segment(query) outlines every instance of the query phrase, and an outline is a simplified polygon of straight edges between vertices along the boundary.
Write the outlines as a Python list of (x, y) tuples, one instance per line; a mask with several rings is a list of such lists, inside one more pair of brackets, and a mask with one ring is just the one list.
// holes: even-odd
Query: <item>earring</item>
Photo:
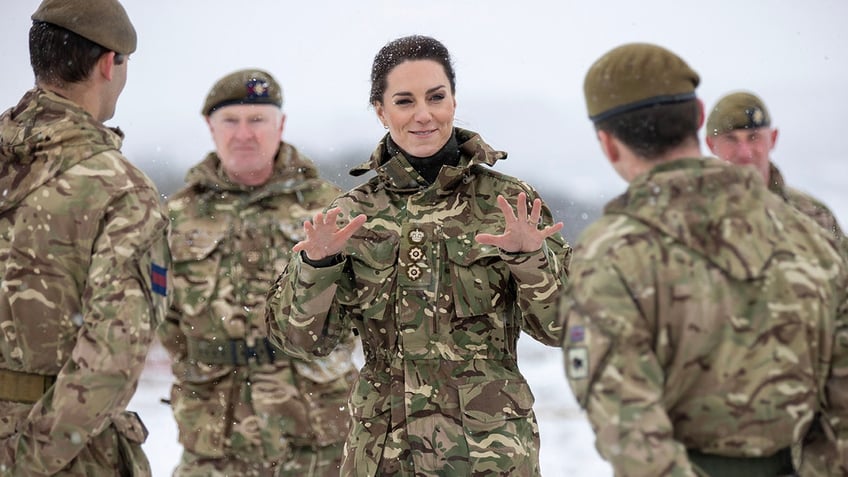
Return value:
[(389, 128), (387, 124), (383, 124), (384, 129), (388, 130)]

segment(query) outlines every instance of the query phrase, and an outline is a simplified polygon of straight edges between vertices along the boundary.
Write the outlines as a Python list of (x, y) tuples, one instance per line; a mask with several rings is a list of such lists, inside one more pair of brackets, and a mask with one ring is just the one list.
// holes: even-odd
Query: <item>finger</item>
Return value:
[(527, 208), (526, 193), (522, 192), (518, 194), (517, 205), (517, 217), (519, 221), (527, 221), (528, 217), (527, 216)]
[(349, 220), (351, 221), (337, 232), (337, 236), (344, 239), (345, 241), (353, 235), (367, 220), (367, 215), (361, 214)]
[(540, 198), (536, 198), (533, 202), (531, 213), (528, 219), (529, 222), (537, 226), (540, 222), (542, 202)]
[(341, 208), (337, 207), (330, 209), (326, 212), (325, 223), (327, 225), (332, 225), (336, 223), (337, 218), (341, 212)]
[(307, 241), (301, 241), (297, 243), (292, 247), (292, 251), (296, 253), (299, 253), (305, 249), (307, 244)]
[(494, 235), (486, 233), (480, 233), (475, 236), (475, 240), (479, 243), (485, 245), (497, 245), (499, 236)]
[(560, 231), (564, 226), (563, 222), (558, 222), (550, 226), (545, 227), (542, 231), (542, 235), (546, 238), (551, 236)]
[(497, 200), (497, 204), (500, 209), (504, 215), (506, 222), (509, 223), (517, 221), (517, 218), (511, 206), (508, 202), (502, 195), (498, 195)]
[(312, 221), (313, 227), (313, 228), (322, 226), (324, 223), (324, 215), (323, 213), (319, 211), (314, 216)]

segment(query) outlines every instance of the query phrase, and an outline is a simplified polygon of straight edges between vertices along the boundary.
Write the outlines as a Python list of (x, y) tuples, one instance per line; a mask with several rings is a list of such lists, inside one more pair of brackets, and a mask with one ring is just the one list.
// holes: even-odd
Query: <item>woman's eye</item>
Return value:
[(441, 94), (436, 94), (431, 97), (431, 101), (436, 102), (437, 102), (441, 101), (445, 99), (445, 95), (440, 93)]
[(399, 106), (411, 104), (413, 102), (409, 99), (399, 99), (394, 102), (395, 105), (399, 105)]

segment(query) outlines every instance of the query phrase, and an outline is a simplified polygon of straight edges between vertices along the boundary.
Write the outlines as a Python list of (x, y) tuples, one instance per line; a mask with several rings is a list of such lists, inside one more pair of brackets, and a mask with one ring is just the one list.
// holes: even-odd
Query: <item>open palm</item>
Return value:
[(541, 214), (542, 201), (538, 198), (534, 199), (529, 216), (527, 208), (527, 194), (522, 192), (518, 194), (516, 212), (501, 194), (497, 198), (497, 203), (505, 218), (505, 227), (503, 233), (499, 235), (482, 233), (475, 236), (478, 243), (495, 246), (506, 252), (533, 252), (540, 249), (545, 239), (561, 230), (563, 226), (561, 222), (539, 229)]

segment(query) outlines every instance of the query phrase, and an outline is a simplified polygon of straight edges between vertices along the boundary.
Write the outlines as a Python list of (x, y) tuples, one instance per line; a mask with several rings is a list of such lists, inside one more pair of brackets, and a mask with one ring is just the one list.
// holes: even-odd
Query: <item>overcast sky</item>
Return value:
[[(727, 0), (705, 1), (434, 0), (427, 2), (364, 0), (309, 1), (127, 0), (123, 1), (139, 33), (139, 49), (131, 58), (129, 80), (111, 125), (119, 125), (127, 135), (123, 152), (144, 169), (171, 167), (180, 177), (213, 146), (199, 111), (208, 89), (220, 76), (247, 66), (268, 69), (283, 84), (288, 121), (284, 137), (319, 161), (352, 149), (362, 149), (365, 157), (384, 132), (367, 103), (371, 62), (378, 49), (389, 40), (412, 33), (432, 35), (445, 43), (454, 56), (457, 78), (457, 125), (480, 132), (490, 144), (511, 154), (499, 168), (534, 183), (556, 184), (590, 200), (608, 200), (626, 187), (602, 158), (586, 115), (582, 95), (583, 76), (593, 61), (608, 50), (625, 42), (644, 41), (660, 44), (680, 54), (702, 77), (699, 95), (710, 108), (722, 94), (744, 88), (763, 96), (781, 133), (774, 157), (790, 184), (813, 193), (833, 207), (843, 225), (848, 225), (848, 165), (841, 139), (848, 100), (848, 27), (848, 2), (841, 0)], [(0, 29), (4, 73), (0, 77), (0, 105), (12, 106), (33, 83), (25, 38), (38, 0), (3, 0)]]

